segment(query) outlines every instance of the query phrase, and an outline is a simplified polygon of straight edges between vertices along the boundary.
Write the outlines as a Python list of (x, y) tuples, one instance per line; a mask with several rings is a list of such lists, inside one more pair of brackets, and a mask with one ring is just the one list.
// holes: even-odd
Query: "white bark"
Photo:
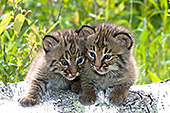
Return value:
[(32, 107), (21, 107), (17, 101), (18, 99), (19, 98), (25, 94), (25, 90), (28, 85), (26, 82), (20, 82), (12, 84), (8, 84), (6, 88), (1, 81), (0, 83), (0, 111), (2, 111), (2, 113), (10, 113), (15, 112), (20, 113), (18, 112), (27, 113), (35, 112), (38, 113), (48, 113), (46, 112), (53, 113), (59, 112), (84, 113), (131, 113), (142, 112), (147, 113), (151, 112), (156, 113), (154, 112), (163, 113), (170, 113), (170, 80), (165, 80), (165, 81), (158, 83), (153, 83), (148, 85), (136, 86), (132, 86), (127, 98), (126, 102), (124, 102), (122, 106), (118, 107), (109, 104), (108, 98), (109, 92), (110, 94), (111, 89), (108, 89), (105, 94), (101, 91), (97, 93), (99, 98), (94, 105), (88, 106), (84, 106), (79, 103), (78, 99), (78, 95), (75, 94), (70, 91), (50, 91), (45, 94), (42, 98), (40, 104)]

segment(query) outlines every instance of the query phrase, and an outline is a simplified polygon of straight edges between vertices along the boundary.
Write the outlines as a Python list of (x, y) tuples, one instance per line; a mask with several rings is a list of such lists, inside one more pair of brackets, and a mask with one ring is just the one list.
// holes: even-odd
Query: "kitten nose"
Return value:
[(100, 66), (95, 66), (96, 69), (100, 69)]
[(71, 76), (76, 76), (78, 74), (75, 72), (70, 73), (73, 75)]

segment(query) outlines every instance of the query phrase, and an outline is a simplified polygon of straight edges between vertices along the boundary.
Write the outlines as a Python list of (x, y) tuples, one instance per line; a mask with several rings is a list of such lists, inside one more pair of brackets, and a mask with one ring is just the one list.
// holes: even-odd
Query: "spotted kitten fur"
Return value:
[[(86, 36), (87, 40), (86, 44), (88, 61), (85, 65), (84, 71), (80, 79), (82, 91), (79, 95), (79, 100), (82, 104), (87, 105), (89, 105), (94, 104), (97, 98), (96, 94), (96, 90), (104, 90), (104, 91), (108, 88), (113, 88), (113, 89), (110, 94), (109, 98), (111, 103), (115, 105), (119, 105), (120, 104), (125, 100), (130, 87), (131, 86), (133, 85), (136, 79), (137, 73), (136, 63), (133, 54), (134, 39), (130, 32), (126, 29), (123, 27), (113, 24), (105, 23), (101, 23), (94, 28), (86, 25), (84, 25), (78, 30), (76, 31), (78, 32), (80, 36)], [(76, 89), (75, 85), (72, 90)]]
[(38, 104), (40, 96), (41, 93), (45, 92), (49, 88), (57, 90), (64, 89), (62, 90), (70, 89), (70, 87), (75, 79), (79, 75), (82, 70), (83, 65), (85, 60), (84, 55), (85, 48), (84, 47), (84, 42), (83, 38), (79, 38), (78, 34), (72, 29), (68, 29), (66, 30), (62, 30), (55, 32), (53, 32), (45, 36), (42, 43), (44, 47), (40, 50), (31, 64), (27, 74), (27, 76), (26, 80), (30, 82), (30, 86), (26, 96), (18, 100), (21, 105), (25, 107), (28, 106), (32, 106), (36, 104)]

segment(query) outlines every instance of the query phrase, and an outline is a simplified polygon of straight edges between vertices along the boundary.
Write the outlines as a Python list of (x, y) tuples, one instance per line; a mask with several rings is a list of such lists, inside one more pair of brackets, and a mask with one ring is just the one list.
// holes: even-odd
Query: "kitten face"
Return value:
[(55, 32), (48, 35), (44, 38), (43, 43), (44, 50), (46, 51), (46, 62), (49, 69), (51, 71), (54, 73), (59, 73), (65, 77), (66, 79), (71, 80), (75, 79), (79, 74), (81, 71), (85, 60), (84, 55), (85, 50), (84, 46), (84, 42), (83, 39), (78, 37), (77, 33), (74, 32), (74, 30), (64, 30), (56, 32)]
[[(88, 57), (90, 60), (94, 70), (98, 73), (101, 74), (105, 74), (112, 70), (117, 70), (119, 69), (116, 63), (118, 61), (118, 57), (117, 54), (118, 54), (122, 51), (119, 51), (119, 47), (115, 45), (117, 45), (117, 43), (113, 40), (111, 40), (107, 41), (100, 45), (97, 43), (99, 40), (97, 41), (93, 39), (96, 39), (96, 36), (95, 35), (90, 37), (89, 38), (87, 42), (87, 51)], [(111, 45), (112, 44), (114, 45)]]
[(80, 34), (82, 33), (85, 35), (87, 31), (87, 41), (86, 45), (88, 58), (90, 59), (91, 64), (93, 67), (93, 68), (97, 73), (102, 75), (107, 73), (112, 70), (119, 70), (119, 64), (121, 63), (125, 63), (124, 58), (124, 57), (128, 56), (132, 46), (133, 42), (132, 38), (130, 34), (125, 28), (121, 28), (120, 26), (107, 24), (99, 24), (95, 29), (95, 32), (93, 32), (94, 30), (90, 30), (93, 28), (86, 28), (89, 26), (83, 27), (81, 29)]
[(117, 70), (119, 69), (115, 62), (117, 61), (117, 56), (111, 53), (106, 53), (103, 51), (107, 49), (104, 49), (101, 51), (98, 50), (94, 51), (90, 49), (88, 49), (88, 56), (91, 62), (91, 66), (92, 65), (94, 70), (98, 73), (101, 74), (105, 74), (112, 70)]

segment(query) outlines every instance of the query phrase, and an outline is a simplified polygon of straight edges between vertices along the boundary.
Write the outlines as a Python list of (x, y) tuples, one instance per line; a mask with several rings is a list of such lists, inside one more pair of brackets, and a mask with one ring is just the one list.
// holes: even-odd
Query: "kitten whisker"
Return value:
[(115, 73), (112, 71), (110, 71), (110, 75), (111, 74), (115, 76), (115, 80), (117, 80), (117, 73)]
[(85, 71), (88, 72), (89, 72), (93, 66), (91, 66)]

